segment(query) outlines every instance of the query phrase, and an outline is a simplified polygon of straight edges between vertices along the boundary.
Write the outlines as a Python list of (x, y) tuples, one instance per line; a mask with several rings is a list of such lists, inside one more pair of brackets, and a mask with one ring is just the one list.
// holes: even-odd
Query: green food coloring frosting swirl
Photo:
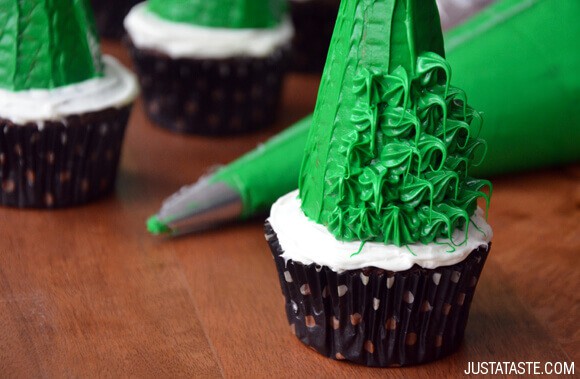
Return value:
[(285, 0), (148, 0), (148, 6), (150, 11), (167, 20), (201, 26), (227, 28), (266, 28), (273, 27), (279, 24), (285, 14), (287, 5)]
[(430, 243), (441, 237), (450, 238), (454, 230), (468, 225), (480, 197), (489, 202), (489, 197), (482, 189), (492, 190), (490, 182), (469, 177), (469, 168), (480, 161), (486, 150), (484, 141), (477, 137), (481, 126), (481, 118), (478, 112), (468, 106), (465, 92), (450, 85), (451, 71), (444, 57), (443, 38), (435, 0), (356, 0), (342, 2), (321, 84), (302, 167), (299, 187), (303, 210), (308, 217), (325, 226), (340, 240), (380, 241), (400, 246), (417, 242)]
[(12, 91), (32, 89), (49, 89), (76, 83), (102, 75), (103, 68), (95, 26), (90, 6), (86, 0), (0, 0), (0, 88)]

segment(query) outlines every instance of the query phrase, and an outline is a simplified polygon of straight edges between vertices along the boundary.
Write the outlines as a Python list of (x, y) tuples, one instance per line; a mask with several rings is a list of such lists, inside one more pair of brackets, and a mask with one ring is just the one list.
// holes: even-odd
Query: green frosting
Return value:
[(14, 91), (30, 89), (49, 89), (79, 82), (102, 75), (102, 65), (98, 41), (90, 6), (86, 0), (0, 0), (0, 88)]
[(402, 245), (418, 242), (429, 243), (440, 237), (450, 238), (454, 230), (466, 226), (475, 209), (478, 197), (489, 198), (482, 188), (492, 189), (488, 181), (471, 178), (467, 170), (485, 154), (485, 144), (477, 135), (481, 122), (480, 114), (467, 105), (466, 95), (462, 90), (450, 86), (451, 71), (444, 57), (443, 39), (435, 0), (354, 0), (342, 2), (322, 79), (302, 167), (299, 186), (303, 210), (308, 217), (324, 225), (340, 240), (377, 241)]
[(173, 21), (208, 27), (233, 28), (266, 28), (278, 25), (286, 11), (286, 0), (148, 0), (149, 10), (163, 18)]

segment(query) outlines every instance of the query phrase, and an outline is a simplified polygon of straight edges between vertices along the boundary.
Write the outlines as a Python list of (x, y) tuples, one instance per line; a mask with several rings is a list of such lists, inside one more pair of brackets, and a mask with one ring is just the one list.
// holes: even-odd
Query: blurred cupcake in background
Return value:
[(273, 124), (277, 115), (280, 101), (283, 78), (286, 71), (293, 31), (290, 19), (286, 15), (287, 5), (285, 0), (246, 0), (233, 2), (226, 0), (150, 0), (134, 7), (125, 19), (125, 26), (128, 32), (131, 54), (141, 83), (146, 110), (151, 119), (164, 128), (178, 132), (211, 135), (229, 135), (252, 131)]
[(56, 0), (42, 0), (31, 2), (12, 0), (3, 2), (7, 5), (0, 16), (0, 80), (0, 204), (19, 207), (51, 208), (78, 205), (110, 193), (113, 189), (125, 130), (132, 103), (138, 92), (137, 79), (112, 57), (101, 57), (92, 13), (84, 1)]
[(94, 12), (97, 28), (100, 36), (105, 38), (114, 39), (119, 39), (124, 35), (125, 31), (123, 24), (123, 20), (132, 7), (144, 0), (117, 0), (113, 1), (101, 0), (91, 0), (91, 4)]

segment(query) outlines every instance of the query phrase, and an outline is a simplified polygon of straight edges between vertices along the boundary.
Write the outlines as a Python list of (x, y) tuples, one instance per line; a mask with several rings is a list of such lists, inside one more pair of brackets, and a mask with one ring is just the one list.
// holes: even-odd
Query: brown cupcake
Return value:
[(82, 204), (110, 193), (114, 186), (124, 134), (132, 104), (138, 92), (136, 77), (113, 57), (102, 56), (91, 11), (84, 1), (70, 3), (38, 0), (7, 16), (15, 21), (0, 26), (0, 33), (12, 42), (0, 49), (0, 95), (0, 204), (13, 207), (55, 208)]
[[(208, 24), (196, 24), (198, 20), (180, 21), (168, 18), (152, 8), (152, 3), (135, 5), (124, 21), (128, 32), (128, 44), (141, 85), (147, 113), (152, 120), (160, 126), (174, 132), (220, 136), (250, 132), (273, 124), (278, 113), (283, 79), (288, 65), (292, 28), (289, 20), (284, 19), (268, 27), (213, 25), (207, 19)], [(193, 2), (187, 11), (200, 10), (219, 8), (218, 3)], [(241, 2), (236, 9), (247, 11)]]
[(274, 123), (279, 109), (283, 78), (286, 70), (289, 53), (289, 48), (277, 49), (273, 54), (265, 58), (242, 57), (222, 59), (196, 59), (190, 58), (174, 59), (158, 51), (137, 48), (129, 42), (131, 55), (138, 75), (147, 114), (157, 125), (175, 132), (216, 136), (237, 134), (258, 130)]
[(0, 204), (17, 207), (50, 208), (65, 207), (82, 204), (109, 194), (114, 187), (124, 134), (130, 111), (130, 105), (119, 108), (110, 108), (100, 111), (70, 116), (61, 121), (47, 121), (41, 124), (37, 123), (17, 124), (5, 119), (0, 119), (0, 178), (1, 182), (0, 195)]
[(327, 267), (314, 264), (305, 265), (282, 257), (284, 252), (272, 227), (266, 221), (265, 228), (266, 237), (274, 258), (285, 301), (285, 309), (292, 333), (303, 343), (329, 358), (348, 361), (368, 366), (385, 367), (421, 364), (446, 356), (457, 349), (462, 341), (476, 285), (489, 251), (491, 244), (476, 249), (464, 260), (457, 264), (427, 270), (416, 265), (406, 271), (394, 272), (371, 267), (336, 272)]

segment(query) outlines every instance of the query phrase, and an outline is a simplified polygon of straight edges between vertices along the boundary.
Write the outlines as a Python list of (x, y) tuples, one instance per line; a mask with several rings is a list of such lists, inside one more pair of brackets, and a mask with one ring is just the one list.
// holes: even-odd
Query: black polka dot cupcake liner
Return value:
[(463, 261), (455, 265), (426, 270), (416, 265), (407, 271), (395, 272), (374, 268), (351, 270), (338, 273), (325, 266), (306, 265), (282, 258), (283, 250), (272, 227), (266, 222), (265, 233), (275, 260), (284, 297), (287, 317), (292, 331), (301, 342), (329, 358), (348, 361), (363, 365), (381, 367), (415, 365), (438, 359), (455, 351), (462, 342), (470, 308), (477, 282), (488, 254), (490, 245), (477, 248)]
[(133, 6), (143, 1), (144, 0), (91, 0), (91, 4), (94, 13), (96, 25), (100, 36), (109, 39), (120, 39), (125, 34), (125, 30), (123, 24), (125, 16), (127, 15)]
[(292, 50), (291, 69), (296, 72), (315, 73), (321, 73), (324, 67), (326, 61), (328, 50), (335, 24), (340, 2), (339, 0), (312, 0), (308, 1), (290, 1), (290, 12), (295, 31), (292, 43)]
[(270, 57), (260, 58), (245, 57), (222, 59), (173, 59), (168, 56), (151, 50), (139, 49), (129, 43), (131, 53), (142, 88), (142, 94), (149, 117), (160, 126), (175, 132), (216, 136), (237, 134), (261, 129), (274, 123), (278, 113), (284, 75), (286, 71), (289, 48), (279, 48)]
[(114, 187), (124, 135), (130, 111), (130, 106), (117, 109), (111, 108), (101, 111), (72, 116), (63, 121), (47, 121), (41, 124), (29, 123), (22, 125), (0, 118), (0, 205), (25, 208), (58, 208), (82, 204), (111, 193)]

